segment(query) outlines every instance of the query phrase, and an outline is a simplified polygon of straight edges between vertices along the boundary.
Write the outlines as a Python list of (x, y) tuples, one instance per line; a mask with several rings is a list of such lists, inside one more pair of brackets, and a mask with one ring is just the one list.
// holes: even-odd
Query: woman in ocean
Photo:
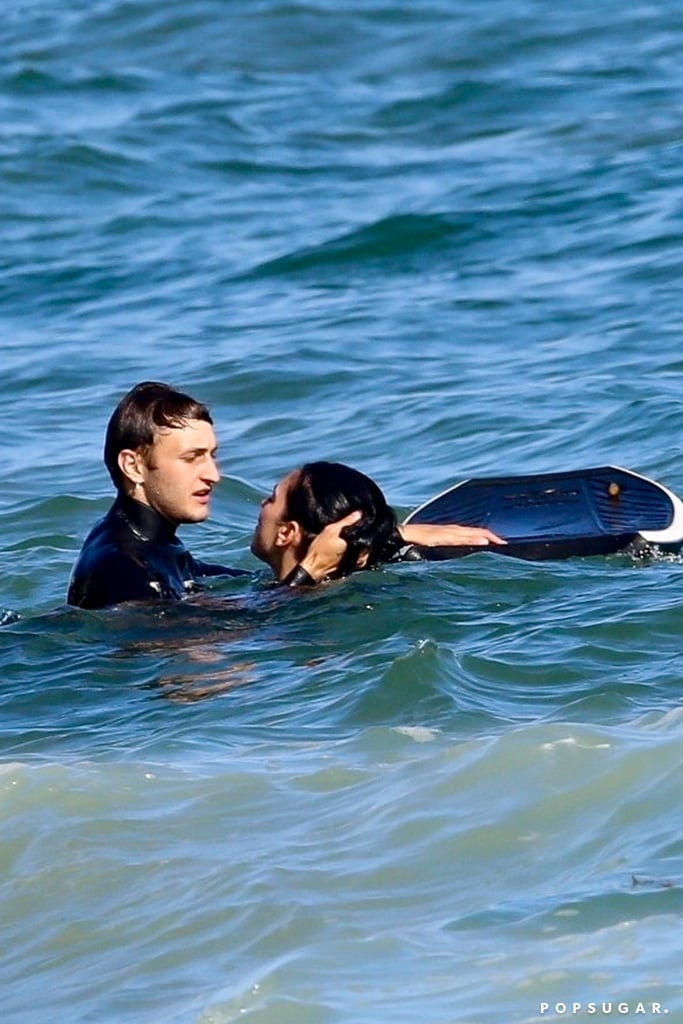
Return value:
[(341, 463), (317, 461), (308, 463), (291, 471), (277, 483), (270, 495), (262, 499), (259, 517), (252, 539), (251, 550), (258, 558), (270, 565), (278, 581), (285, 583), (311, 583), (299, 565), (312, 540), (330, 523), (335, 522), (356, 510), (362, 512), (359, 521), (343, 530), (340, 536), (347, 542), (347, 549), (334, 575), (338, 577), (347, 575), (357, 569), (370, 569), (382, 563), (420, 557), (416, 546), (501, 543), (500, 538), (486, 529), (457, 526), (444, 526), (420, 524), (398, 525), (396, 516), (378, 485), (363, 473)]

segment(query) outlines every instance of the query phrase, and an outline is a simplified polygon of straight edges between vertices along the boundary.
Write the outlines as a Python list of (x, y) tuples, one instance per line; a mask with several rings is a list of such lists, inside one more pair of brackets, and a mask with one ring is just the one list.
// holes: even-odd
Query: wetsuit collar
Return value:
[(130, 527), (141, 539), (158, 543), (164, 543), (176, 540), (176, 525), (171, 522), (151, 507), (125, 495), (119, 494), (114, 504), (114, 511), (120, 516), (125, 519)]

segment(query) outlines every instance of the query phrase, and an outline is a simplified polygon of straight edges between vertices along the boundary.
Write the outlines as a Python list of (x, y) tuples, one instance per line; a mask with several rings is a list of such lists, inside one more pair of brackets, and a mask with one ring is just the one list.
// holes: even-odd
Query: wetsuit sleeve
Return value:
[(427, 549), (423, 546), (412, 544), (403, 544), (392, 556), (390, 559), (391, 562), (413, 561), (421, 561), (425, 560)]
[(247, 576), (254, 575), (247, 570), (232, 568), (217, 564), (204, 562), (197, 559), (190, 555), (189, 560), (190, 566), (193, 576), (198, 577), (205, 577), (226, 576), (230, 577)]
[(296, 565), (292, 571), (283, 579), (279, 583), (280, 586), (291, 587), (296, 587), (305, 586), (310, 587), (316, 585), (316, 581), (302, 565)]

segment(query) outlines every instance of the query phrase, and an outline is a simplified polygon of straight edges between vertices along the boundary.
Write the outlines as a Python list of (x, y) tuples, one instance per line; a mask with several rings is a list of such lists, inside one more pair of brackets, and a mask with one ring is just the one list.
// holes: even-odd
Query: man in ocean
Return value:
[[(216, 460), (217, 444), (208, 407), (164, 383), (139, 383), (123, 397), (112, 414), (105, 434), (104, 461), (118, 494), (110, 510), (87, 536), (72, 572), (66, 602), (90, 610), (130, 601), (155, 599), (178, 600), (201, 587), (203, 577), (249, 575), (244, 571), (196, 560), (175, 534), (179, 524), (203, 522), (208, 516), (212, 492), (220, 477)], [(341, 532), (361, 517), (356, 511), (324, 527), (281, 583), (288, 586), (312, 585), (334, 573), (347, 549)], [(404, 524), (397, 529), (405, 543), (423, 545), (487, 544), (501, 541), (487, 529), (444, 525)]]
[[(118, 494), (109, 512), (89, 533), (73, 569), (66, 602), (90, 610), (134, 600), (165, 599), (176, 600), (200, 588), (203, 577), (245, 575), (245, 571), (199, 561), (190, 554), (175, 533), (180, 524), (203, 522), (208, 517), (212, 492), (220, 477), (216, 459), (217, 446), (211, 415), (205, 405), (167, 385), (154, 382), (139, 383), (121, 399), (108, 424), (103, 458)], [(283, 582), (288, 585), (315, 583), (335, 569), (347, 545), (338, 534), (358, 517), (354, 513), (330, 527)]]

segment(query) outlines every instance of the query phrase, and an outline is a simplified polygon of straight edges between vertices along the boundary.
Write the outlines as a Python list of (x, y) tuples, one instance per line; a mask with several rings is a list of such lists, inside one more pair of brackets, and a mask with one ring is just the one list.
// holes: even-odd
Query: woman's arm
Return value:
[[(346, 542), (340, 535), (341, 531), (361, 518), (361, 512), (353, 512), (339, 521), (329, 524), (313, 540), (305, 556), (282, 582), (290, 586), (313, 585), (333, 573), (337, 569), (346, 549)], [(489, 544), (506, 544), (504, 540), (488, 529), (454, 524), (441, 525), (433, 524), (403, 524), (398, 527), (398, 531), (405, 543), (423, 546), (485, 546)]]
[(337, 569), (346, 550), (346, 541), (339, 535), (344, 528), (357, 522), (361, 517), (360, 511), (354, 511), (342, 519), (327, 525), (312, 541), (304, 557), (282, 583), (293, 586), (318, 583)]
[(448, 524), (444, 525), (436, 524), (415, 524), (409, 523), (398, 526), (399, 532), (406, 543), (432, 547), (437, 546), (485, 546), (489, 544), (506, 544), (505, 540), (486, 528)]

